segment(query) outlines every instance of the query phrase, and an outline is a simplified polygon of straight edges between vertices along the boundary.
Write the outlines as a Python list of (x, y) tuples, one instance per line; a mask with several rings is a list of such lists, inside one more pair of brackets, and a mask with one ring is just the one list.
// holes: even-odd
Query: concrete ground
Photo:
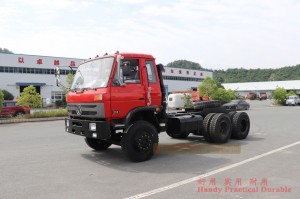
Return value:
[(244, 140), (230, 140), (226, 145), (214, 145), (208, 144), (200, 137), (190, 135), (187, 140), (180, 140), (172, 139), (164, 133), (160, 133), (160, 143), (157, 154), (150, 161), (139, 163), (131, 163), (123, 154), (120, 147), (114, 145), (104, 152), (95, 152), (84, 143), (83, 137), (68, 134), (64, 132), (64, 121), (56, 121), (10, 124), (0, 125), (0, 198), (93, 198), (188, 198), (299, 198), (300, 192), (299, 167), (300, 163), (300, 107), (272, 107), (269, 101), (251, 101), (251, 109), (247, 112), (251, 119), (251, 129), (248, 138)]

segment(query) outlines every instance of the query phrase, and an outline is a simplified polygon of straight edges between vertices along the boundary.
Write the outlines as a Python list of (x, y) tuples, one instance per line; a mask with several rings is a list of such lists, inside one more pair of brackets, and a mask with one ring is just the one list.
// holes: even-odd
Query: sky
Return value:
[(97, 0), (0, 0), (0, 47), (9, 49), (15, 53), (49, 56), (53, 56), (85, 59), (106, 53), (123, 52), (130, 52), (152, 54), (156, 59), (157, 63), (167, 64), (175, 60), (183, 59), (199, 63), (202, 67), (210, 69), (245, 68), (275, 68), (300, 64), (300, 1), (296, 0)]

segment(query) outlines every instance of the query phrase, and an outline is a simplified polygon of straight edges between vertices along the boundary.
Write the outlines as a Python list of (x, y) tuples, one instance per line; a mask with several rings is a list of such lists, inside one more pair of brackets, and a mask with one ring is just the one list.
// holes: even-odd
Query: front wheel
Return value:
[(105, 150), (111, 146), (111, 142), (110, 144), (109, 142), (97, 139), (87, 138), (85, 138), (85, 141), (88, 146), (95, 150), (100, 151)]
[(15, 113), (15, 117), (19, 118), (23, 117), (24, 113), (25, 112), (19, 111)]
[(154, 154), (157, 148), (158, 144), (158, 134), (156, 128), (150, 123), (146, 121), (136, 121), (136, 122), (132, 124), (126, 129), (121, 141), (121, 145), (122, 149), (128, 157), (131, 160), (135, 162), (140, 162), (145, 161), (151, 158)]

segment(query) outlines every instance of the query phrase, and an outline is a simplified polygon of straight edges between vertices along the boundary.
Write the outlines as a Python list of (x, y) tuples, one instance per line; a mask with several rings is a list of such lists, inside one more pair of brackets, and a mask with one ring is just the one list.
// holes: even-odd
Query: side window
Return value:
[(146, 66), (147, 70), (148, 78), (149, 83), (156, 83), (156, 75), (154, 66), (153, 61), (146, 61)]
[(122, 60), (122, 67), (128, 67), (129, 69), (129, 76), (125, 76), (124, 78), (124, 82), (127, 83), (140, 83), (140, 71), (139, 60), (137, 59), (126, 59)]
[(7, 102), (6, 105), (6, 107), (11, 107), (15, 106), (15, 103), (13, 102)]

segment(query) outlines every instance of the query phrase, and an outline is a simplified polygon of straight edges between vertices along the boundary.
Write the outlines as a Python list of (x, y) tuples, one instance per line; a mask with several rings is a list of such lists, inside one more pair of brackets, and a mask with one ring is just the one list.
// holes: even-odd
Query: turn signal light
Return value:
[(95, 94), (94, 97), (94, 101), (101, 101), (102, 99), (102, 94)]

